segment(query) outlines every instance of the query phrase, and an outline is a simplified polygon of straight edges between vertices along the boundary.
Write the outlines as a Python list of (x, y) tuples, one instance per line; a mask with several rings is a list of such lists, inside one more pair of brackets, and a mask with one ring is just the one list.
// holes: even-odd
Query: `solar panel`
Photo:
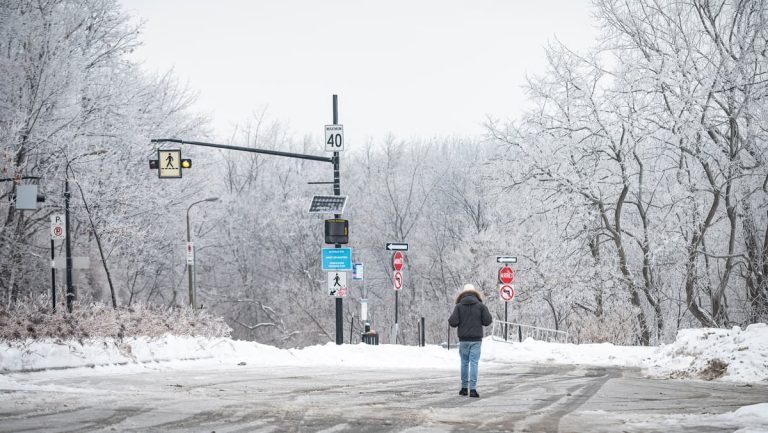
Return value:
[(322, 196), (314, 196), (309, 210), (310, 213), (328, 213), (339, 214), (343, 213), (347, 196), (330, 196), (324, 195)]

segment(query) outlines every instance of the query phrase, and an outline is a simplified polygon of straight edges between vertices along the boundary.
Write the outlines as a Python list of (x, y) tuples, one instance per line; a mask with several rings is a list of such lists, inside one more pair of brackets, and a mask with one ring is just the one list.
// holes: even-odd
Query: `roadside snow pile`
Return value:
[(447, 351), (437, 346), (420, 347), (387, 345), (371, 346), (362, 344), (337, 346), (332, 343), (300, 349), (282, 349), (253, 342), (231, 340), (226, 338), (184, 337), (167, 335), (159, 338), (142, 337), (125, 339), (121, 341), (109, 338), (101, 340), (87, 340), (83, 342), (62, 342), (50, 340), (27, 340), (23, 342), (0, 343), (0, 372), (24, 371), (159, 362), (193, 360), (202, 360), (223, 365), (263, 365), (267, 366), (284, 365), (313, 365), (402, 368), (457, 368), (456, 351)]
[(570, 364), (629, 367), (644, 367), (644, 360), (651, 356), (655, 348), (639, 346), (616, 346), (610, 343), (590, 344), (549, 343), (535, 340), (529, 338), (520, 343), (510, 343), (486, 339), (483, 345), (481, 357), (483, 361), (508, 363), (513, 362), (523, 363)]
[(676, 378), (692, 378), (709, 380), (718, 379), (735, 382), (768, 382), (768, 325), (761, 323), (749, 325), (746, 330), (736, 327), (729, 330), (712, 328), (700, 329), (688, 329), (679, 331), (675, 342), (658, 348), (647, 364), (648, 371), (653, 375)]
[[(298, 349), (281, 349), (252, 342), (232, 340), (228, 338), (184, 337), (167, 335), (155, 338), (144, 337), (119, 340), (110, 338), (85, 340), (81, 343), (72, 341), (30, 340), (0, 343), (0, 372), (32, 371), (48, 369), (195, 360), (207, 364), (213, 363), (222, 367), (243, 365), (256, 366), (317, 366), (373, 368), (459, 369), (457, 349), (447, 350), (435, 345), (425, 347), (390, 345), (371, 346), (363, 344), (338, 346), (332, 343)], [(609, 344), (565, 344), (540, 342), (529, 339), (521, 343), (507, 343), (485, 338), (482, 349), (482, 362), (504, 364), (522, 363), (608, 366), (644, 368), (651, 376), (747, 382), (768, 382), (768, 324), (755, 324), (745, 329), (692, 329), (680, 331), (674, 343), (656, 348), (620, 346)]]

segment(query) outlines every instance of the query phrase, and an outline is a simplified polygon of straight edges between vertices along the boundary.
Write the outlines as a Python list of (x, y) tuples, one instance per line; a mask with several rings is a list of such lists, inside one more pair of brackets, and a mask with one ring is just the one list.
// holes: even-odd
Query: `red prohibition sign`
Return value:
[(501, 297), (505, 302), (509, 302), (513, 300), (515, 296), (515, 292), (513, 286), (508, 284), (504, 284), (500, 286), (500, 293)]
[(393, 265), (393, 269), (396, 271), (401, 271), (404, 263), (404, 258), (403, 254), (399, 251), (397, 251), (393, 254), (392, 261)]
[(401, 271), (395, 271), (393, 276), (394, 288), (396, 291), (400, 291), (402, 289), (403, 281), (403, 277)]

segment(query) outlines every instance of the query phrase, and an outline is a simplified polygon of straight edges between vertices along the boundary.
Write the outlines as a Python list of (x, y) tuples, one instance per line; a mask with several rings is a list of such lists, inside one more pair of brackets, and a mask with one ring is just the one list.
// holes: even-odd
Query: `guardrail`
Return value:
[(564, 343), (568, 343), (568, 332), (557, 330), (510, 322), (498, 321), (494, 321), (492, 331), (492, 339), (499, 341), (512, 342), (516, 341), (521, 342), (525, 339), (530, 338), (541, 341)]

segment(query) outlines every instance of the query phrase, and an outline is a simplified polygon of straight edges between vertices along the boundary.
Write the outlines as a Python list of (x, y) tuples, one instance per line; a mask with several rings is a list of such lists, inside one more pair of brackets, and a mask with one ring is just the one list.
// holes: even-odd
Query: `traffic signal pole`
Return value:
[[(327, 157), (270, 150), (247, 147), (195, 141), (190, 141), (172, 138), (159, 138), (150, 140), (151, 143), (173, 143), (216, 148), (254, 153), (325, 162), (333, 164), (334, 178), (334, 196), (341, 196), (340, 183), (340, 157), (338, 151), (334, 151), (332, 157)], [(336, 344), (339, 345), (343, 344), (343, 322), (342, 318), (343, 308), (343, 298), (336, 298), (335, 302), (336, 310)], [(337, 95), (333, 95), (333, 124), (338, 125), (338, 99)], [(334, 214), (337, 219), (341, 218), (341, 214)], [(336, 248), (341, 248), (341, 244), (334, 244)], [(69, 230), (68, 223), (67, 217), (67, 230)]]
[(334, 163), (334, 158), (325, 157), (313, 155), (302, 154), (270, 150), (247, 147), (227, 145), (196, 141), (189, 141), (180, 139), (168, 138), (162, 138), (158, 139), (151, 139), (150, 143), (170, 143), (185, 144), (231, 150), (270, 155), (279, 156), (318, 161), (323, 162)]
[[(336, 344), (339, 345), (343, 344), (343, 298), (339, 297), (335, 297), (335, 317), (336, 339)], [(333, 155), (334, 185), (334, 196), (340, 196), (340, 169), (339, 152), (334, 150)], [(333, 95), (333, 125), (338, 125), (338, 100), (337, 95)], [(335, 214), (335, 219), (340, 219), (342, 214)], [(334, 248), (341, 248), (341, 244), (335, 244)]]

